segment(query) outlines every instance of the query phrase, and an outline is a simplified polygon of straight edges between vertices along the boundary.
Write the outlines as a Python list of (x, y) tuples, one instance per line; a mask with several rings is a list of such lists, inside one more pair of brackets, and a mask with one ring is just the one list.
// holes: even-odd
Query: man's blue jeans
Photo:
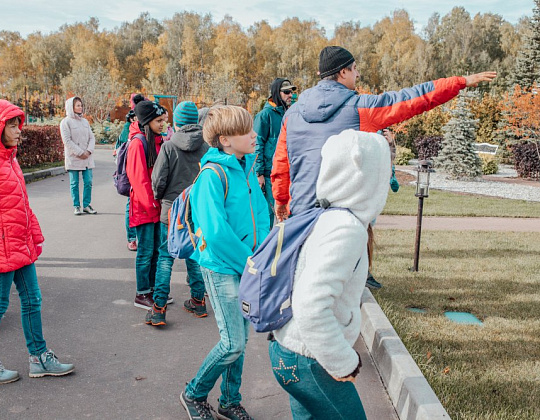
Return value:
[(362, 403), (353, 382), (339, 382), (332, 378), (315, 359), (308, 358), (291, 351), (282, 346), (276, 341), (270, 341), (269, 352), (273, 373), (280, 386), (289, 394), (292, 415), (294, 420), (336, 419), (346, 419), (365, 420), (366, 417)]
[(136, 265), (137, 294), (145, 294), (149, 293), (155, 284), (157, 263), (160, 243), (160, 222), (155, 223), (147, 223), (135, 227), (138, 240), (138, 246), (135, 264)]
[(129, 227), (129, 209), (130, 199), (128, 196), (125, 212), (125, 225), (127, 237), (127, 241), (129, 242), (133, 242), (137, 239), (136, 234), (136, 229), (134, 228)]
[(68, 170), (70, 181), (70, 187), (71, 195), (74, 207), (80, 207), (79, 175), (81, 173), (83, 181), (83, 208), (88, 206), (91, 204), (92, 182), (93, 178), (92, 169), (87, 168), (86, 170)]
[(17, 270), (5, 273), (0, 273), (0, 321), (7, 310), (9, 303), (10, 291), (12, 283), (14, 283), (19, 294), (21, 305), (21, 315), (23, 331), (25, 336), (27, 348), (31, 355), (39, 355), (47, 350), (46, 343), (43, 337), (41, 315), (41, 304), (42, 298), (38, 283), (35, 266), (33, 263)]
[(274, 212), (275, 202), (272, 192), (271, 178), (265, 176), (265, 183), (263, 192), (265, 197), (268, 204), (269, 213), (270, 221), (270, 230), (273, 227), (275, 218)]
[(220, 376), (222, 376), (220, 404), (224, 407), (238, 405), (241, 400), (240, 390), (243, 367), (245, 348), (249, 333), (249, 322), (244, 319), (240, 311), (238, 300), (238, 290), (241, 276), (217, 273), (206, 268), (200, 267), (215, 315), (221, 339), (205, 358), (195, 378), (190, 381), (186, 388), (185, 395), (190, 399), (194, 399), (199, 401), (206, 400), (209, 393)]

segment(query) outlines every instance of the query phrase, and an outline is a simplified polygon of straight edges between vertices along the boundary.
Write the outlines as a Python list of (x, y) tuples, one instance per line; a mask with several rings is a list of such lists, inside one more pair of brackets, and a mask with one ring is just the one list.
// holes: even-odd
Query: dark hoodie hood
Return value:
[(174, 133), (170, 140), (173, 144), (181, 150), (187, 152), (193, 152), (197, 150), (201, 147), (204, 142), (202, 131), (202, 127), (197, 124), (189, 124), (181, 127), (178, 131)]
[(280, 89), (283, 82), (287, 80), (287, 81), (291, 82), (287, 79), (283, 78), (276, 78), (272, 83), (270, 87), (271, 95), (269, 99), (277, 106), (282, 106), (283, 110), (287, 110), (287, 106), (286, 104), (281, 97), (280, 93)]
[(299, 96), (298, 102), (294, 106), (307, 123), (323, 122), (327, 120), (347, 102), (352, 97), (356, 95), (355, 91), (349, 89), (342, 84), (334, 81), (322, 80), (316, 86), (305, 91)]

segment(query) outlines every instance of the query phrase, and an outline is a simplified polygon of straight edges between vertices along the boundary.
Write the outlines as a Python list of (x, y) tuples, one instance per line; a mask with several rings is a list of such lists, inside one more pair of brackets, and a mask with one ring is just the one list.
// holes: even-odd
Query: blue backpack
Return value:
[(276, 225), (253, 255), (247, 259), (247, 263), (241, 278), (239, 289), (239, 299), (242, 315), (251, 322), (256, 332), (266, 332), (276, 330), (284, 326), (292, 318), (292, 289), (297, 262), (300, 250), (306, 239), (313, 229), (320, 216), (326, 211), (336, 210), (341, 208), (324, 208), (316, 207), (300, 213)]
[[(118, 149), (116, 158), (117, 158), (116, 165), (117, 163), (117, 168), (113, 175), (114, 184), (119, 194), (129, 197), (130, 195), (131, 185), (126, 172), (127, 154), (128, 149), (131, 139), (121, 145)], [(140, 139), (143, 145), (145, 156), (147, 155), (147, 141), (145, 137), (141, 134), (137, 134), (132, 138), (136, 138)]]
[(213, 170), (219, 177), (223, 186), (225, 200), (228, 192), (228, 183), (226, 175), (222, 167), (218, 164), (211, 162), (207, 162), (202, 168), (192, 184), (183, 191), (174, 201), (168, 214), (168, 252), (173, 258), (184, 259), (189, 258), (195, 250), (198, 244), (201, 234), (200, 227), (195, 233), (191, 214), (190, 197), (190, 193), (193, 186), (202, 172), (207, 169)]

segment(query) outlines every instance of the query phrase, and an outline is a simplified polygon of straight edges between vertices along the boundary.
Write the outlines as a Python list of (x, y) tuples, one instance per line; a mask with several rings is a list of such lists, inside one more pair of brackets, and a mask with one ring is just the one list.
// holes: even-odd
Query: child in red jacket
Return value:
[[(22, 325), (27, 347), (30, 354), (30, 377), (61, 376), (72, 372), (75, 367), (71, 364), (63, 364), (59, 362), (52, 350), (48, 349), (42, 333), (41, 308), (41, 294), (34, 264), (41, 252), (44, 239), (37, 219), (30, 208), (23, 175), (16, 158), (17, 146), (24, 120), (24, 114), (21, 109), (7, 101), (0, 99), (0, 215), (0, 230), (2, 237), (0, 244), (0, 322), (8, 308), (11, 285), (14, 282), (21, 301), (21, 311)], [(5, 369), (0, 361), (0, 384), (10, 383), (19, 379), (18, 372)]]
[[(129, 226), (136, 229), (138, 244), (136, 259), (136, 277), (137, 287), (134, 305), (143, 309), (151, 310), (153, 306), (153, 291), (156, 275), (160, 275), (161, 271), (158, 261), (160, 238), (160, 215), (161, 207), (159, 201), (154, 198), (152, 187), (151, 175), (162, 143), (161, 132), (166, 119), (165, 109), (156, 103), (147, 100), (137, 103), (134, 112), (138, 120), (131, 124), (129, 137), (130, 141), (127, 154), (126, 172), (131, 185), (129, 209)], [(169, 299), (167, 303), (171, 303)]]

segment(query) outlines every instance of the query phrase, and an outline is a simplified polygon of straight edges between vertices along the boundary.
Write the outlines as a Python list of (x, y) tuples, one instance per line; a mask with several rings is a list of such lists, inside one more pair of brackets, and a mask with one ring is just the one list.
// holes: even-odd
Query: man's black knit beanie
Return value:
[(347, 50), (338, 46), (328, 46), (321, 51), (319, 59), (319, 72), (321, 79), (336, 73), (353, 63), (355, 60), (352, 54)]
[(135, 114), (137, 117), (140, 126), (145, 126), (151, 122), (151, 121), (165, 113), (165, 109), (161, 106), (154, 102), (145, 100), (138, 103), (135, 108)]

